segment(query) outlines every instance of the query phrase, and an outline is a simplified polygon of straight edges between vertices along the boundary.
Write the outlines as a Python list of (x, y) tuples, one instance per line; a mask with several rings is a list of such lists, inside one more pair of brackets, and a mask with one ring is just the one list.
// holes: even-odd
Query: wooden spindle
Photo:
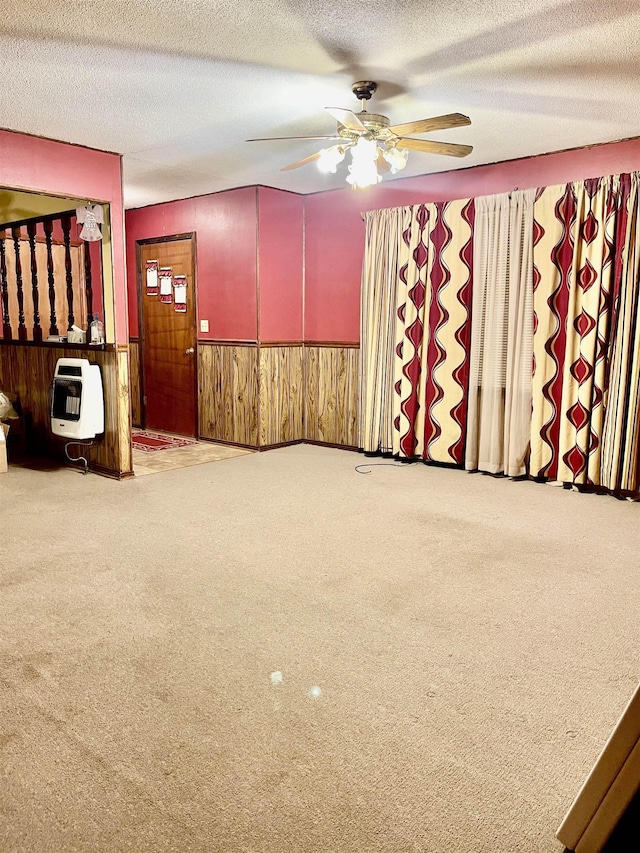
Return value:
[(66, 289), (68, 312), (68, 323), (67, 330), (71, 330), (74, 323), (73, 300), (73, 282), (72, 263), (70, 243), (71, 219), (69, 215), (63, 215), (61, 220), (65, 253)]
[(15, 268), (18, 308), (18, 336), (19, 340), (27, 340), (27, 329), (25, 324), (24, 305), (24, 300), (21, 259), (21, 226), (15, 226), (11, 229), (14, 243), (15, 257)]
[(87, 342), (89, 339), (90, 327), (93, 317), (93, 308), (92, 301), (93, 297), (92, 290), (92, 270), (90, 249), (91, 243), (84, 242), (83, 246), (84, 258), (85, 283), (87, 314)]
[(27, 223), (27, 228), (30, 250), (31, 274), (33, 309), (33, 341), (42, 341), (42, 330), (40, 322), (39, 303), (38, 278), (36, 247), (36, 224), (34, 221)]
[(7, 275), (5, 242), (6, 238), (6, 233), (4, 229), (0, 232), (0, 282), (2, 301), (3, 340), (12, 340), (12, 332), (10, 320), (8, 290)]
[(43, 223), (44, 228), (47, 254), (48, 292), (50, 311), (50, 320), (49, 335), (58, 335), (59, 331), (57, 326), (54, 266), (52, 247), (52, 238), (53, 224), (51, 219), (46, 219)]

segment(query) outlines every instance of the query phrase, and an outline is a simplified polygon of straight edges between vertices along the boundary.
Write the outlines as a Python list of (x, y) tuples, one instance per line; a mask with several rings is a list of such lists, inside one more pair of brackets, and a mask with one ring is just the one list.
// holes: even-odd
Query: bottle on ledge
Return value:
[(102, 321), (100, 321), (98, 315), (94, 313), (93, 319), (90, 325), (89, 344), (92, 345), (101, 345), (105, 343), (104, 334), (104, 325)]

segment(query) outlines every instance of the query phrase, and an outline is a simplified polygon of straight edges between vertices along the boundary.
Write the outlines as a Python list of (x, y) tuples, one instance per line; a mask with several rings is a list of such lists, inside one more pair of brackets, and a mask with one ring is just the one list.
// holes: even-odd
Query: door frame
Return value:
[(140, 400), (141, 424), (143, 430), (147, 425), (146, 418), (144, 323), (143, 277), (141, 267), (141, 246), (184, 240), (189, 240), (191, 244), (193, 277), (194, 321), (194, 387), (195, 413), (194, 434), (195, 438), (199, 439), (199, 373), (198, 326), (199, 328), (197, 277), (197, 254), (196, 231), (136, 240), (136, 265), (138, 308), (139, 371), (140, 389)]

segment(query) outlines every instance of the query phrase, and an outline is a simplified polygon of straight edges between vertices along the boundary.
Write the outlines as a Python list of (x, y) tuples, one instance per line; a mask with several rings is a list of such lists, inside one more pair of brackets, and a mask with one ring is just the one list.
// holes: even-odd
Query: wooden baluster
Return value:
[(7, 275), (5, 242), (6, 238), (6, 233), (4, 229), (0, 232), (0, 283), (2, 299), (3, 340), (12, 340), (12, 331), (10, 321), (9, 308)]
[(71, 219), (69, 215), (65, 215), (61, 217), (61, 221), (63, 232), (63, 238), (65, 253), (66, 289), (68, 312), (68, 323), (67, 330), (70, 330), (74, 324), (73, 301), (73, 283), (72, 262), (70, 246), (70, 241)]
[(92, 271), (90, 249), (91, 243), (84, 242), (83, 246), (84, 256), (85, 284), (87, 315), (87, 341), (89, 341), (90, 333), (90, 325), (93, 319), (92, 290)]
[(42, 329), (40, 323), (39, 302), (38, 279), (36, 248), (36, 222), (29, 222), (27, 225), (30, 249), (31, 273), (33, 308), (33, 341), (42, 341)]
[(25, 324), (24, 305), (24, 299), (22, 275), (21, 256), (20, 252), (21, 248), (21, 226), (13, 226), (12, 233), (14, 243), (15, 257), (15, 269), (17, 290), (18, 310), (18, 336), (19, 340), (27, 340), (27, 329)]
[(55, 287), (54, 266), (52, 248), (52, 238), (53, 224), (51, 218), (43, 221), (45, 235), (47, 254), (48, 291), (50, 310), (50, 322), (49, 335), (59, 335), (56, 313), (56, 296)]

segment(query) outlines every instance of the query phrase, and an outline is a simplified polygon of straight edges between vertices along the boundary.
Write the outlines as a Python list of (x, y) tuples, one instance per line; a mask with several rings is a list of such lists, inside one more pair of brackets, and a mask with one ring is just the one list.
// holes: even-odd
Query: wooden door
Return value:
[[(195, 242), (192, 234), (165, 240), (138, 242), (141, 357), (143, 392), (143, 423), (146, 428), (188, 436), (197, 436), (196, 311), (195, 266)], [(146, 263), (153, 260), (158, 262), (159, 267), (170, 267), (173, 275), (185, 275), (187, 282), (187, 313), (176, 312), (173, 297), (170, 303), (161, 302), (160, 295), (147, 294)]]

